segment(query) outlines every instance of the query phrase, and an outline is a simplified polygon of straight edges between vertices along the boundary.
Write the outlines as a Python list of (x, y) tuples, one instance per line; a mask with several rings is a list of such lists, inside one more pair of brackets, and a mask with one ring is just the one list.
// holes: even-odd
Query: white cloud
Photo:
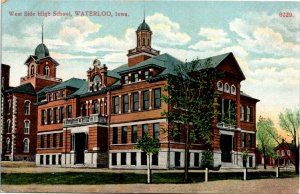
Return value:
[(156, 42), (157, 44), (178, 45), (183, 45), (189, 42), (191, 38), (188, 34), (180, 31), (180, 27), (179, 23), (174, 22), (168, 17), (160, 13), (155, 13), (154, 15), (146, 17), (146, 21), (150, 26), (150, 27), (153, 32), (153, 41), (151, 42)]
[(292, 57), (284, 57), (280, 58), (263, 58), (252, 60), (249, 62), (251, 63), (251, 67), (255, 68), (266, 67), (272, 67), (280, 69), (289, 68), (293, 67), (294, 68), (298, 67), (299, 69), (300, 59), (300, 58)]

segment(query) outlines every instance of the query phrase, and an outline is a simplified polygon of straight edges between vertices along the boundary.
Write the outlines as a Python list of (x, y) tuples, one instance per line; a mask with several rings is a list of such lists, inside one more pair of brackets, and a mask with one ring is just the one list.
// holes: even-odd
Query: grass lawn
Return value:
[[(127, 184), (142, 183), (146, 183), (147, 178), (147, 174), (125, 173), (116, 173), (94, 172), (58, 172), (56, 173), (2, 173), (1, 178), (1, 184), (10, 184), (14, 185), (27, 184)], [(183, 173), (154, 173), (152, 177), (152, 183), (182, 183)], [(230, 179), (241, 180), (243, 179), (243, 172), (214, 172), (209, 174), (209, 181)], [(247, 178), (250, 179), (275, 178), (275, 172), (249, 172)], [(190, 177), (193, 182), (204, 182), (204, 173), (190, 173)], [(286, 178), (297, 177), (296, 173), (290, 172), (282, 172), (280, 178)]]

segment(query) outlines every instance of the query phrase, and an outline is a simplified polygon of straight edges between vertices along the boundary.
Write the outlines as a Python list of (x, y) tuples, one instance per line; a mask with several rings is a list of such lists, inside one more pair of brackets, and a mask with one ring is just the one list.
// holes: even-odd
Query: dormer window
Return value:
[(217, 84), (217, 88), (219, 91), (223, 91), (223, 83), (220, 81), (218, 81)]
[(128, 84), (129, 82), (129, 77), (130, 76), (126, 75), (124, 77), (124, 84)]
[(138, 82), (139, 80), (139, 75), (136, 73), (135, 72), (133, 79), (134, 77), (133, 82)]
[(233, 84), (231, 87), (231, 94), (236, 95), (236, 88)]
[(225, 83), (225, 86), (224, 91), (227, 93), (231, 92), (230, 91), (229, 84), (227, 83)]
[(145, 71), (144, 74), (144, 79), (148, 79), (150, 76), (149, 71)]
[(44, 74), (45, 76), (49, 76), (50, 75), (50, 71), (49, 66), (45, 66), (44, 70)]
[(54, 93), (54, 100), (57, 100), (58, 98), (58, 92)]
[(52, 94), (49, 94), (48, 97), (49, 101), (50, 101), (54, 100), (52, 98)]

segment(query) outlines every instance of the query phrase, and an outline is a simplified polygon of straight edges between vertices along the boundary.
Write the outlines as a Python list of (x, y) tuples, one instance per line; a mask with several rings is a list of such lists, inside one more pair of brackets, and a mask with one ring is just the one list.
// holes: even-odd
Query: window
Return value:
[(159, 123), (154, 123), (153, 126), (153, 138), (159, 138)]
[(137, 92), (135, 93), (133, 93), (133, 97), (132, 102), (133, 100), (133, 110), (134, 112), (139, 110), (139, 93)]
[(141, 165), (147, 165), (147, 153), (145, 152), (141, 152)]
[(135, 125), (133, 126), (132, 127), (132, 134), (131, 134), (132, 136), (131, 141), (132, 139), (132, 143), (136, 143), (137, 141), (137, 126)]
[(44, 135), (40, 135), (40, 148), (44, 148)]
[(6, 124), (7, 130), (6, 128), (7, 132), (7, 133), (11, 133), (11, 120), (9, 118), (7, 121), (7, 126)]
[(123, 108), (122, 106), (123, 113), (127, 113), (129, 109), (129, 99), (128, 94), (126, 94), (122, 96), (123, 102)]
[(47, 148), (50, 148), (50, 134), (47, 134), (46, 136), (47, 140), (46, 138), (47, 142)]
[(240, 120), (243, 121), (246, 119), (244, 117), (245, 113), (245, 108), (242, 104), (241, 107), (241, 111)]
[(64, 119), (65, 114), (65, 110), (64, 107), (60, 107), (60, 122), (62, 123)]
[(180, 152), (175, 152), (175, 167), (179, 167), (180, 165)]
[(29, 151), (29, 139), (27, 138), (25, 138), (23, 142), (23, 151), (26, 153), (30, 152)]
[(252, 108), (251, 107), (247, 107), (247, 122), (252, 122)]
[(132, 152), (131, 155), (131, 165), (136, 165), (136, 152)]
[(195, 167), (199, 167), (199, 153), (194, 153), (194, 165)]
[(223, 91), (223, 83), (220, 81), (218, 81), (217, 84), (217, 88), (219, 91)]
[(86, 105), (84, 105), (86, 104), (82, 105), (81, 110), (81, 116), (86, 116)]
[(51, 124), (52, 118), (52, 110), (51, 109), (47, 109), (47, 124)]
[(127, 127), (125, 126), (123, 127), (122, 128), (122, 142), (121, 140), (122, 144), (126, 144), (127, 142)]
[(114, 114), (118, 114), (119, 112), (119, 98), (120, 97), (117, 96), (113, 97), (113, 112)]
[(6, 146), (6, 151), (9, 152), (10, 148), (10, 138), (8, 136), (6, 140), (6, 144), (7, 148)]
[(30, 71), (30, 75), (34, 75), (35, 70), (34, 65), (31, 65)]
[(61, 163), (62, 155), (58, 155), (58, 164), (61, 165)]
[(61, 96), (64, 97), (65, 95), (65, 93), (62, 89), (61, 94)]
[(136, 72), (136, 74), (133, 74), (133, 82), (138, 82), (139, 80), (139, 76)]
[(52, 98), (52, 93), (48, 95), (48, 97), (49, 101), (50, 101), (54, 100)]
[(59, 118), (58, 112), (58, 108), (56, 108), (52, 109), (54, 110), (54, 114), (53, 123), (57, 123), (58, 121), (58, 116)]
[(126, 165), (126, 153), (121, 153), (121, 165)]
[(24, 121), (24, 134), (29, 134), (30, 122), (31, 121), (28, 120)]
[(284, 150), (281, 150), (281, 156), (285, 156), (285, 154)]
[(128, 84), (129, 82), (129, 77), (130, 76), (126, 75), (124, 77), (124, 84)]
[(46, 155), (46, 165), (49, 165), (49, 155)]
[(56, 155), (52, 155), (52, 164), (55, 165), (56, 163)]
[(56, 138), (57, 134), (55, 132), (53, 135), (52, 147), (55, 148), (56, 148)]
[(44, 155), (40, 155), (40, 164), (43, 165), (44, 163)]
[(58, 92), (54, 93), (54, 100), (57, 100), (58, 98)]
[(287, 155), (290, 156), (290, 150), (287, 150)]
[(234, 95), (236, 94), (236, 88), (233, 84), (231, 87), (231, 94), (235, 94)]
[(59, 147), (63, 147), (63, 133), (59, 133)]
[(98, 101), (94, 101), (93, 104), (93, 111), (92, 109), (93, 113), (94, 114), (98, 114), (99, 112), (99, 105)]
[(161, 90), (159, 87), (158, 89), (154, 89), (154, 108), (160, 108), (161, 106)]
[(114, 144), (118, 144), (118, 128), (117, 127), (113, 127), (113, 136), (112, 143)]
[(252, 148), (252, 134), (248, 134), (248, 148)]
[(144, 137), (148, 135), (148, 124), (143, 124), (142, 127), (142, 137)]
[(25, 101), (24, 106), (24, 114), (26, 115), (30, 115), (30, 101)]
[(158, 163), (158, 153), (154, 154), (152, 154), (152, 165), (156, 165), (157, 167)]
[(93, 78), (92, 82), (92, 86), (91, 90), (94, 91), (98, 91), (100, 88), (101, 83), (101, 79), (99, 75), (95, 75)]
[(44, 124), (45, 126), (46, 118), (46, 111), (44, 110), (41, 111), (42, 116), (41, 120), (42, 119), (41, 121), (43, 126)]
[(228, 83), (225, 83), (225, 87), (224, 91), (228, 93), (230, 92), (229, 85)]
[(145, 91), (143, 91), (143, 110), (148, 110), (149, 108), (149, 91), (147, 90)]
[(50, 75), (50, 71), (49, 66), (45, 66), (44, 71), (44, 75), (49, 76)]
[(8, 100), (8, 113), (10, 113), (11, 107), (11, 100)]
[(149, 71), (145, 71), (144, 74), (144, 79), (146, 79), (150, 77), (149, 75)]
[(112, 153), (112, 164), (113, 166), (117, 165), (117, 153)]
[(72, 105), (68, 105), (67, 108), (67, 118), (71, 118), (72, 116)]
[(240, 134), (242, 135), (242, 138), (241, 145), (243, 149), (245, 146), (245, 133)]

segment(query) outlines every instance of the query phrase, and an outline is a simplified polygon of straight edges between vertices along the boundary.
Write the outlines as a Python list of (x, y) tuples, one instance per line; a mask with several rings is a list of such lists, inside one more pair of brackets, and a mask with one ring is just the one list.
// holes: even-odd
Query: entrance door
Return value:
[(86, 144), (86, 134), (84, 133), (76, 133), (75, 136), (75, 143), (76, 159), (76, 163), (84, 163), (84, 152)]
[(232, 144), (232, 136), (230, 135), (224, 135), (222, 134), (220, 138), (220, 144), (222, 153), (221, 156), (221, 161), (224, 162), (231, 162), (231, 158)]

